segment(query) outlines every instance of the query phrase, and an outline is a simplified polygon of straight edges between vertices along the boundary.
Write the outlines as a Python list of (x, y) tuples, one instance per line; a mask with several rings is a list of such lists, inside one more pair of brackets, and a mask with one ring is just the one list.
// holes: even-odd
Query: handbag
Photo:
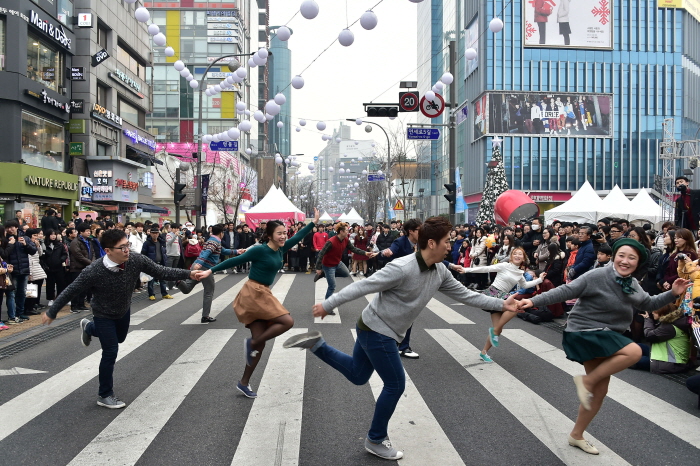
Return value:
[(38, 286), (37, 284), (29, 283), (26, 287), (26, 297), (29, 298), (37, 298), (38, 296)]
[(536, 10), (536, 13), (540, 15), (547, 16), (551, 15), (553, 11), (553, 5), (547, 2), (544, 2), (542, 6)]
[(9, 274), (4, 274), (0, 275), (0, 290), (9, 291), (14, 291), (15, 287), (9, 276)]

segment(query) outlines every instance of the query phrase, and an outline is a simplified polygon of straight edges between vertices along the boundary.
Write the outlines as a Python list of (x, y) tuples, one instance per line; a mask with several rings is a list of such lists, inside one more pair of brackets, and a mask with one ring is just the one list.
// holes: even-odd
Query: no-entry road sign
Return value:
[(440, 94), (436, 94), (436, 98), (432, 101), (428, 101), (425, 97), (421, 98), (420, 103), (420, 110), (426, 117), (430, 118), (434, 118), (440, 116), (443, 112), (445, 108), (445, 103), (443, 98)]

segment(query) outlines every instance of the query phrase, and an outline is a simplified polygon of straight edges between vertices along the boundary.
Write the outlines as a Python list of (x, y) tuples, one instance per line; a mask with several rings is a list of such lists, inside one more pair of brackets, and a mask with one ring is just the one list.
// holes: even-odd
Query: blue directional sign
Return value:
[(216, 142), (212, 141), (210, 144), (210, 151), (238, 151), (239, 147), (239, 141), (222, 141)]
[(440, 130), (436, 128), (407, 128), (407, 140), (438, 140), (440, 137)]
[(314, 156), (313, 160), (316, 161), (318, 161), (318, 156)]
[(368, 182), (377, 181), (385, 181), (386, 179), (386, 175), (382, 174), (383, 175), (373, 174), (368, 174), (367, 176), (367, 180)]

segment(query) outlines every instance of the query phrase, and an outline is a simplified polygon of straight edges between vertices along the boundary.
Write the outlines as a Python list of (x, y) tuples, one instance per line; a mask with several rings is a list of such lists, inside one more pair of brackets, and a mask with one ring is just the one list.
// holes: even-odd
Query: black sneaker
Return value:
[(81, 335), (81, 343), (86, 347), (90, 345), (91, 341), (91, 337), (86, 330), (87, 325), (91, 322), (88, 320), (90, 319), (84, 318), (80, 321)]
[(31, 319), (26, 315), (19, 315), (18, 318), (22, 321), (26, 321)]
[(316, 282), (320, 279), (324, 277), (325, 277), (325, 272), (322, 271), (321, 274), (316, 274), (313, 281)]
[(217, 320), (216, 318), (210, 316), (206, 316), (201, 318), (201, 323), (208, 323), (213, 322)]
[(81, 309), (75, 308), (77, 309), (71, 308), (70, 312), (73, 314), (77, 314), (83, 311), (83, 309)]

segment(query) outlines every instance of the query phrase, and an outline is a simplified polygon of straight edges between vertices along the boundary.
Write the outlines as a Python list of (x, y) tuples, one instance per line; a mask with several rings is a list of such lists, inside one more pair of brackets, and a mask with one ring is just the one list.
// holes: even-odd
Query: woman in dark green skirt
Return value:
[(520, 301), (520, 308), (538, 307), (577, 298), (577, 302), (570, 312), (563, 338), (563, 347), (568, 359), (582, 363), (587, 374), (575, 376), (574, 380), (580, 404), (577, 420), (569, 436), (569, 444), (591, 454), (598, 454), (598, 450), (583, 437), (584, 432), (599, 410), (606, 394), (611, 376), (635, 364), (641, 358), (641, 350), (632, 340), (622, 335), (630, 326), (635, 308), (651, 312), (672, 302), (685, 291), (690, 284), (689, 280), (677, 279), (669, 291), (652, 297), (647, 294), (632, 275), (638, 267), (647, 262), (646, 248), (634, 239), (624, 238), (615, 242), (613, 249), (613, 266), (598, 268), (576, 277), (572, 282), (532, 298)]

